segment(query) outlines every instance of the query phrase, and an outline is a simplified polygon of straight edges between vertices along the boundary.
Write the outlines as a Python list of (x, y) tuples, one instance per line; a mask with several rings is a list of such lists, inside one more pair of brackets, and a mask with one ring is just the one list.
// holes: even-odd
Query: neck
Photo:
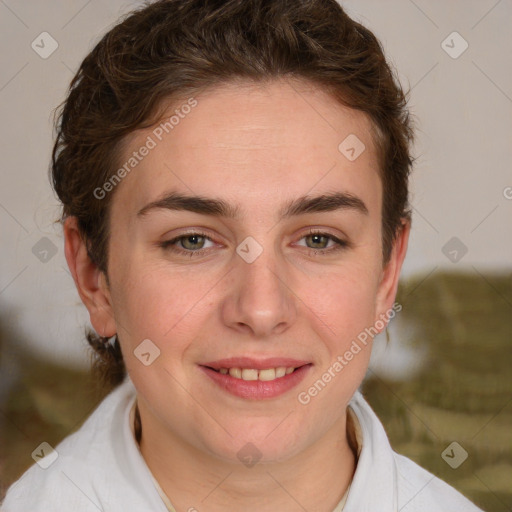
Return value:
[(347, 435), (347, 422), (345, 414), (323, 437), (301, 453), (285, 461), (257, 464), (251, 467), (245, 467), (237, 461), (227, 462), (204, 452), (176, 437), (162, 425), (150, 422), (141, 429), (140, 444), (141, 452), (152, 473), (176, 510), (192, 510), (213, 512), (229, 510), (237, 510), (265, 512), (279, 510), (285, 512), (312, 510), (323, 512), (332, 512), (345, 493), (353, 477), (356, 463), (355, 448)]

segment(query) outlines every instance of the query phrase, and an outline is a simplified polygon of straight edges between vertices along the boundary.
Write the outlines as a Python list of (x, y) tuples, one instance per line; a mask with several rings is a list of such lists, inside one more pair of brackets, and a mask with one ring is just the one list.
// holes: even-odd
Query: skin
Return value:
[[(262, 85), (224, 85), (197, 95), (198, 105), (160, 142), (116, 188), (112, 201), (107, 287), (105, 276), (90, 262), (73, 217), (65, 222), (66, 258), (95, 330), (103, 336), (119, 335), (126, 366), (136, 389), (142, 424), (141, 450), (146, 462), (177, 510), (219, 511), (224, 510), (264, 511), (332, 510), (346, 491), (355, 470), (355, 457), (347, 441), (346, 406), (365, 375), (372, 347), (370, 343), (307, 405), (300, 404), (296, 396), (314, 383), (350, 345), (356, 336), (392, 307), (410, 232), (406, 222), (394, 244), (390, 260), (385, 266), (382, 260), (382, 186), (367, 115), (344, 107), (313, 85), (281, 80)], [(228, 395), (204, 375), (197, 364), (232, 356), (301, 358), (313, 364), (305, 380), (286, 394), (271, 399), (251, 400)], [(225, 200), (240, 207), (240, 218), (232, 219), (156, 208), (139, 217), (136, 212), (169, 190)], [(304, 195), (319, 195), (333, 192), (349, 193), (361, 199), (369, 210), (366, 214), (352, 208), (302, 215), (279, 220), (277, 214), (286, 202)], [(206, 251), (185, 257), (157, 245), (200, 228), (212, 239), (174, 243), (181, 251)], [(349, 134), (356, 134), (367, 148), (353, 163), (338, 151), (338, 146)], [(143, 339), (150, 339), (161, 351), (159, 358), (146, 367), (132, 353)], [(264, 248), (262, 254), (250, 265), (237, 254), (236, 247), (250, 235)], [(253, 468), (242, 465), (236, 454), (249, 441), (263, 454), (261, 459)], [(133, 133), (126, 142), (120, 165), (145, 142), (151, 128)], [(329, 253), (335, 242), (329, 239), (313, 239), (307, 230), (312, 227), (346, 241), (349, 246)], [(177, 106), (169, 104), (169, 116)]]

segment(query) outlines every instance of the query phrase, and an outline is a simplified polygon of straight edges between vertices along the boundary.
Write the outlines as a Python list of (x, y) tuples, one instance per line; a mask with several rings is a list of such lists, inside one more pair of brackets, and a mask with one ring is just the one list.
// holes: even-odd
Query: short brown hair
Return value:
[[(62, 219), (74, 215), (92, 261), (107, 275), (109, 227), (109, 207), (114, 192), (100, 200), (93, 193), (114, 174), (125, 137), (135, 130), (152, 126), (162, 113), (161, 108), (170, 101), (206, 90), (211, 87), (239, 81), (260, 82), (286, 77), (307, 81), (321, 88), (342, 104), (366, 113), (372, 122), (383, 187), (382, 231), (383, 260), (388, 261), (394, 240), (405, 218), (410, 219), (408, 200), (408, 179), (413, 160), (410, 153), (413, 133), (405, 95), (384, 55), (381, 45), (372, 32), (349, 17), (335, 0), (158, 0), (130, 13), (104, 36), (83, 61), (70, 85), (67, 99), (60, 105), (51, 169), (53, 186), (63, 205)], [(105, 376), (114, 384), (122, 381), (125, 371), (117, 338), (113, 344), (89, 331), (87, 338), (97, 354)]]

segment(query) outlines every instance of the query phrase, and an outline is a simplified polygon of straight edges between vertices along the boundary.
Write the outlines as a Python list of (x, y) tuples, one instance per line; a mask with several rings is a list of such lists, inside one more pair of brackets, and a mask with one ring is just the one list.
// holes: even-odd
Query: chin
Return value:
[(243, 425), (236, 429), (228, 429), (232, 437), (227, 435), (220, 439), (205, 441), (209, 451), (224, 462), (240, 464), (244, 464), (248, 467), (258, 464), (281, 462), (291, 458), (303, 450), (302, 443), (298, 444), (297, 439), (301, 437), (298, 432), (291, 433), (289, 429), (279, 432), (278, 422), (265, 421), (263, 426), (255, 428), (254, 422), (250, 425)]

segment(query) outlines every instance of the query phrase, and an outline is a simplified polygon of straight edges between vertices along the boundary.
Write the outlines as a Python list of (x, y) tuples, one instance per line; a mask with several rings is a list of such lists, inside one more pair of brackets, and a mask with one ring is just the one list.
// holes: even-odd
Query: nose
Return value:
[(290, 279), (285, 272), (285, 262), (276, 257), (275, 252), (265, 249), (260, 256), (252, 263), (248, 263), (236, 254), (233, 272), (229, 272), (229, 285), (226, 289), (226, 293), (222, 309), (222, 315), (225, 325), (241, 333), (249, 334), (253, 337), (263, 338), (282, 333), (290, 327), (295, 322), (297, 315), (297, 308), (296, 299), (290, 286)]

